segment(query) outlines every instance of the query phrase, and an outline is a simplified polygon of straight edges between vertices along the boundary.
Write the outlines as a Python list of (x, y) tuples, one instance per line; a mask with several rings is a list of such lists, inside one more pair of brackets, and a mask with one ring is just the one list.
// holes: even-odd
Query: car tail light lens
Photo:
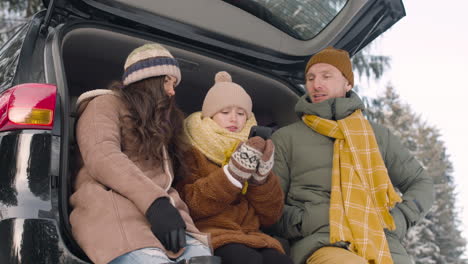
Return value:
[(19, 129), (44, 129), (49, 130), (53, 128), (53, 123), (56, 99), (56, 85), (29, 83), (15, 86), (0, 94), (0, 131), (14, 130)]

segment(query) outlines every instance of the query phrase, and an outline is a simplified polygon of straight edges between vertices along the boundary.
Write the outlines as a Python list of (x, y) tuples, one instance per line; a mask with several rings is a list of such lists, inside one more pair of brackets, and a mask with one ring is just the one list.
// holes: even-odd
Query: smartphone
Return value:
[(249, 134), (249, 138), (257, 136), (259, 136), (265, 140), (269, 139), (271, 137), (273, 130), (272, 128), (264, 126), (253, 126), (251, 129)]

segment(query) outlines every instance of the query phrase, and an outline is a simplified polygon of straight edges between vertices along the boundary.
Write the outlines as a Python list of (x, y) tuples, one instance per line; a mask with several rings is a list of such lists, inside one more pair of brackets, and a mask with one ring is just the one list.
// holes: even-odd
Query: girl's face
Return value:
[(239, 107), (235, 106), (231, 106), (222, 109), (211, 118), (220, 126), (232, 132), (240, 132), (244, 127), (247, 120), (247, 115), (245, 110)]
[(166, 75), (164, 79), (164, 89), (166, 93), (169, 97), (171, 97), (175, 95), (175, 87), (177, 82), (177, 78), (174, 77), (169, 75)]

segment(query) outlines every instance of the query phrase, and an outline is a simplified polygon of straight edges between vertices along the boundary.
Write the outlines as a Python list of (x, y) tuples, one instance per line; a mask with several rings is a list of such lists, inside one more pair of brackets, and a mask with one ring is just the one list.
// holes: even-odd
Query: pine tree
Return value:
[(429, 176), (433, 177), (435, 189), (435, 202), (426, 217), (415, 226), (410, 229), (404, 242), (405, 247), (416, 264), (448, 263), (452, 264), (467, 263), (462, 257), (466, 244), (459, 229), (460, 225), (455, 204), (455, 193), (452, 173), (453, 169), (438, 129), (425, 123), (419, 115), (415, 114), (409, 105), (403, 103), (393, 87), (388, 86), (384, 95), (373, 100), (369, 103), (367, 113), (368, 118), (389, 128), (393, 133), (401, 138), (403, 143), (422, 164)]
[(365, 77), (368, 79), (373, 79), (377, 80), (381, 78), (387, 69), (389, 69), (391, 60), (389, 56), (376, 55), (371, 53), (371, 46), (367, 46), (352, 57), (353, 69), (357, 72), (360, 77)]

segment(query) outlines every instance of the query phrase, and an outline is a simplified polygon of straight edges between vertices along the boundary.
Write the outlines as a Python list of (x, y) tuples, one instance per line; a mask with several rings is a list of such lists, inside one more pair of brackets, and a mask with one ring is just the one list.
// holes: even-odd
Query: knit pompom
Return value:
[(232, 82), (232, 79), (230, 74), (225, 71), (220, 71), (222, 72), (218, 72), (215, 76), (215, 83), (222, 82)]

